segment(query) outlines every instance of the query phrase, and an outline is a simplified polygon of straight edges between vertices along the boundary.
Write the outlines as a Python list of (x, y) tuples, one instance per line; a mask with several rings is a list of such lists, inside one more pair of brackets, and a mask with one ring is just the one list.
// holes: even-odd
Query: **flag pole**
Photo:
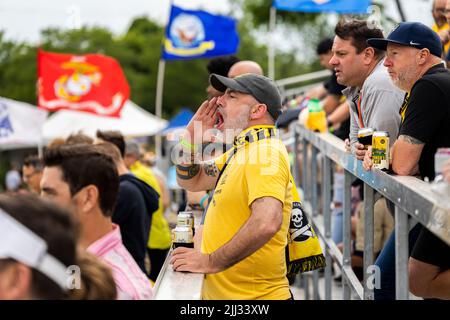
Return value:
[[(159, 61), (157, 77), (157, 89), (156, 94), (155, 111), (157, 118), (162, 118), (162, 113), (163, 91), (164, 86), (165, 66), (165, 60), (161, 59)], [(160, 159), (162, 154), (161, 150), (162, 144), (162, 139), (161, 134), (162, 133), (158, 132), (155, 137), (155, 147), (156, 159)]]
[(273, 45), (274, 41), (274, 36), (276, 21), (276, 8), (272, 6), (270, 10), (269, 29), (269, 33), (268, 54), (268, 74), (269, 78), (275, 80), (275, 46)]
[[(163, 91), (164, 87), (165, 69), (165, 59), (160, 58), (158, 66), (157, 81), (157, 86), (155, 106), (155, 113), (158, 118), (162, 118)], [(155, 152), (157, 161), (160, 161), (162, 157), (162, 141), (161, 132), (158, 132), (155, 137)], [(170, 16), (173, 4), (173, 0), (169, 0), (169, 18)], [(167, 29), (167, 23), (165, 27)], [(165, 30), (164, 33), (165, 36)], [(164, 42), (163, 45), (164, 47)]]

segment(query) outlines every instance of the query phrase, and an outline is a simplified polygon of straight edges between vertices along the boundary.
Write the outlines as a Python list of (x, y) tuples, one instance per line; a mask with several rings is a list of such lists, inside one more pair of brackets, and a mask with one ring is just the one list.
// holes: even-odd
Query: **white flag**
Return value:
[(36, 107), (26, 103), (0, 97), (0, 149), (8, 149), (20, 147), (31, 147), (36, 146), (41, 143), (42, 132), (42, 128), (48, 114), (47, 110), (41, 110)]

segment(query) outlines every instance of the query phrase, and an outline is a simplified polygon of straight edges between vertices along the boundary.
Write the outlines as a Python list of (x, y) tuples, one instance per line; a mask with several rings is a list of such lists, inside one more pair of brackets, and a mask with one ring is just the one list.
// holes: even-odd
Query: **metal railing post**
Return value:
[(374, 190), (368, 185), (364, 183), (364, 260), (364, 300), (373, 300), (374, 296), (373, 289), (368, 288), (368, 281), (371, 274), (369, 274), (369, 267), (373, 265), (374, 261), (374, 195)]
[(311, 186), (310, 184), (311, 190), (311, 200), (312, 208), (313, 212), (312, 213), (313, 217), (316, 217), (318, 214), (318, 178), (317, 174), (318, 170), (317, 160), (318, 152), (317, 148), (314, 146), (310, 146), (312, 147), (311, 164), (311, 176), (310, 174), (311, 180)]
[[(310, 185), (312, 189), (311, 194), (312, 214), (315, 218), (318, 214), (318, 172), (317, 167), (318, 169), (317, 163), (318, 149), (314, 146), (310, 146), (312, 147), (311, 162), (311, 183)], [(313, 273), (313, 300), (319, 300), (318, 276), (318, 272), (316, 269)]]
[(409, 248), (408, 233), (409, 235), (409, 226), (408, 217), (407, 213), (397, 206), (395, 208), (395, 247), (396, 279), (396, 300), (409, 300), (409, 281), (408, 270)]
[(302, 186), (304, 201), (308, 201), (310, 200), (309, 195), (309, 190), (308, 190), (310, 187), (308, 183), (309, 182), (308, 175), (308, 149), (309, 145), (306, 139), (302, 137)]
[(309, 283), (309, 276), (308, 274), (304, 274), (302, 275), (303, 279), (303, 282), (305, 294), (305, 300), (310, 300), (310, 296)]
[[(323, 191), (323, 209), (325, 233), (326, 241), (331, 241), (331, 212), (330, 208), (331, 198), (331, 160), (327, 156), (323, 156), (323, 181), (322, 185)], [(325, 269), (325, 300), (331, 300), (332, 289), (332, 259), (328, 247), (325, 247), (326, 268)]]
[[(343, 253), (343, 268), (351, 268), (351, 192), (352, 174), (345, 170), (344, 177), (344, 191), (343, 214), (343, 246), (344, 244)], [(350, 300), (350, 281), (347, 277), (345, 272), (342, 272), (343, 296), (343, 300)]]
[(296, 129), (294, 135), (294, 166), (293, 171), (294, 169), (293, 175), (294, 183), (298, 186), (300, 182), (299, 179), (299, 163), (297, 154), (298, 146), (300, 142), (299, 134)]

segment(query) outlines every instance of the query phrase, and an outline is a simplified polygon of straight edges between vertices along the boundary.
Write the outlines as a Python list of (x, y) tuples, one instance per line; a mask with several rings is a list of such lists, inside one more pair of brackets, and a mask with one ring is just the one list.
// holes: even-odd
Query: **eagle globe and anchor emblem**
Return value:
[(54, 90), (57, 97), (72, 102), (78, 102), (84, 95), (88, 94), (94, 85), (98, 85), (101, 81), (102, 75), (99, 71), (98, 67), (84, 61), (84, 57), (73, 57), (71, 61), (63, 63), (61, 67), (64, 69), (72, 71), (72, 74), (64, 74), (55, 81)]
[(178, 15), (173, 21), (169, 30), (170, 38), (165, 40), (165, 48), (168, 53), (184, 56), (188, 56), (202, 54), (209, 50), (213, 50), (215, 46), (215, 41), (205, 41), (205, 30), (202, 21), (197, 16), (184, 13)]

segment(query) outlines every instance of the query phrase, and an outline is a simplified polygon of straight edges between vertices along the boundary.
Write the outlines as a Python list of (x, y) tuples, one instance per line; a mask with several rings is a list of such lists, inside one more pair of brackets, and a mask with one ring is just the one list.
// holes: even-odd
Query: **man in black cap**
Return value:
[(292, 202), (292, 186), (290, 179), (289, 163), (286, 148), (276, 136), (275, 122), (281, 112), (281, 100), (279, 92), (273, 81), (263, 76), (254, 74), (244, 74), (233, 79), (213, 74), (210, 78), (211, 85), (219, 91), (226, 93), (222, 96), (203, 103), (188, 125), (186, 134), (180, 141), (183, 151), (196, 153), (204, 131), (215, 127), (223, 132), (226, 139), (231, 139), (233, 147), (217, 159), (207, 162), (185, 160), (177, 161), (177, 179), (180, 186), (191, 191), (214, 189), (214, 194), (208, 208), (203, 229), (201, 248), (178, 248), (173, 251), (172, 261), (174, 270), (181, 271), (197, 272), (206, 274), (202, 292), (202, 299), (291, 299), (286, 273), (285, 252)]
[[(438, 148), (450, 147), (450, 73), (445, 67), (444, 63), (441, 59), (442, 49), (439, 36), (426, 26), (417, 22), (404, 22), (392, 31), (386, 39), (369, 39), (368, 43), (372, 46), (387, 51), (387, 57), (385, 63), (391, 78), (395, 85), (408, 92), (400, 112), (402, 119), (399, 136), (392, 148), (391, 156), (393, 172), (400, 175), (419, 175), (424, 179), (434, 180), (435, 175), (434, 156)], [(412, 252), (409, 264), (410, 276), (410, 289), (416, 295), (427, 298), (449, 298), (450, 286), (450, 250), (448, 245), (439, 239), (426, 229), (423, 229)], [(393, 234), (380, 255), (377, 265), (382, 261), (386, 251), (394, 252)], [(364, 160), (364, 166), (367, 170), (372, 167), (371, 154), (369, 150)], [(416, 227), (410, 233), (410, 244), (415, 242), (417, 232), (420, 227)], [(380, 265), (383, 279), (383, 265)]]

